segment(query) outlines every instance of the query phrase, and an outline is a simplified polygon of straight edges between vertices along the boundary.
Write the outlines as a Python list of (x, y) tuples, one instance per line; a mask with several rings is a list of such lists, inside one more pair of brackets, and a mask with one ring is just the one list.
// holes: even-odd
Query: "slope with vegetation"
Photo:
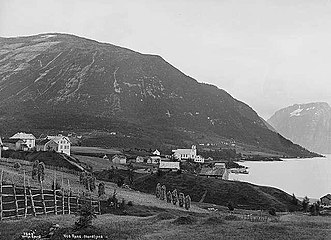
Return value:
[(0, 135), (6, 135), (18, 130), (33, 131), (37, 135), (46, 131), (74, 131), (83, 134), (82, 144), (87, 146), (152, 147), (182, 147), (201, 142), (206, 144), (211, 138), (215, 144), (223, 140), (232, 140), (267, 151), (276, 151), (283, 155), (290, 156), (310, 157), (316, 155), (294, 144), (268, 128), (255, 111), (246, 104), (234, 98), (225, 91), (209, 84), (201, 83), (183, 73), (159, 56), (144, 54), (116, 46), (78, 37), (72, 35), (55, 33), (13, 38), (0, 38), (0, 112)]

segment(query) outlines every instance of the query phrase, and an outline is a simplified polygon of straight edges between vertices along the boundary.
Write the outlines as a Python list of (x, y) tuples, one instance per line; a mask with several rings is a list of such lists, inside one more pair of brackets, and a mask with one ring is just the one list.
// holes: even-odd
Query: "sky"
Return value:
[(201, 82), (209, 83), (227, 91), (235, 98), (248, 104), (261, 116), (266, 119), (279, 109), (293, 104), (324, 101), (331, 104), (331, 1), (327, 0), (183, 0), (37, 0), (0, 0), (0, 37), (9, 37), (54, 32), (69, 33), (129, 48), (139, 52), (159, 55), (186, 74)]

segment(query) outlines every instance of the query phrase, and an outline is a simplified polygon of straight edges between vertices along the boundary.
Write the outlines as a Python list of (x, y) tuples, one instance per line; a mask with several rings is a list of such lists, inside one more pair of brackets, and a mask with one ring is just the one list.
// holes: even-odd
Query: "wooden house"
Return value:
[(325, 206), (331, 206), (331, 194), (328, 194), (320, 198), (321, 204)]
[(112, 158), (112, 162), (115, 164), (125, 164), (127, 163), (127, 159), (126, 156), (117, 154), (118, 155), (114, 155)]

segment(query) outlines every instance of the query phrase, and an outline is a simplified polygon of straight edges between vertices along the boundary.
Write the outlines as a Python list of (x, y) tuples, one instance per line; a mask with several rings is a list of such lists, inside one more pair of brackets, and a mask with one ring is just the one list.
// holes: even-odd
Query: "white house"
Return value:
[(174, 156), (179, 160), (186, 160), (190, 159), (194, 160), (196, 158), (197, 154), (197, 150), (195, 144), (194, 146), (193, 144), (191, 149), (180, 149), (172, 150)]
[(160, 156), (149, 156), (147, 159), (147, 163), (154, 164), (158, 164), (160, 162), (161, 158)]
[(171, 170), (173, 171), (180, 170), (180, 162), (166, 161), (160, 161), (159, 165), (159, 169), (162, 170)]
[(137, 156), (136, 159), (136, 163), (143, 163), (144, 162), (144, 158), (141, 156)]
[(23, 133), (25, 132), (20, 132), (18, 133), (17, 133), (11, 137), (9, 138), (12, 139), (18, 139), (23, 140), (23, 141), (27, 146), (30, 149), (35, 147), (35, 143), (36, 139), (34, 135), (33, 134)]
[(71, 143), (68, 137), (62, 136), (63, 135), (59, 135), (57, 136), (47, 136), (48, 141), (49, 140), (53, 140), (58, 146), (56, 151), (60, 153), (64, 153), (70, 156), (70, 153)]
[(112, 158), (112, 163), (117, 164), (125, 164), (127, 163), (127, 159), (126, 156), (122, 155), (117, 154), (119, 155), (114, 155)]
[(160, 156), (161, 155), (160, 151), (156, 149), (156, 150), (151, 153), (154, 155)]
[(204, 157), (203, 157), (200, 155), (196, 155), (195, 160), (194, 158), (194, 162), (200, 163), (204, 163), (205, 160)]

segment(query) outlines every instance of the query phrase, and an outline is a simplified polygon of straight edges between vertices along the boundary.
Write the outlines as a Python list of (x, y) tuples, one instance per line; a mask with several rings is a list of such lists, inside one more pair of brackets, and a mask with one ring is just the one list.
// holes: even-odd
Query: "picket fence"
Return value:
[(74, 194), (71, 190), (67, 191), (63, 189), (43, 189), (42, 185), (41, 183), (40, 188), (31, 187), (29, 181), (26, 185), (25, 176), (24, 174), (24, 182), (23, 186), (18, 186), (13, 183), (9, 184), (3, 182), (3, 170), (0, 173), (0, 221), (5, 219), (40, 215), (45, 214), (69, 214), (76, 213), (85, 201), (89, 201), (93, 207), (96, 214), (101, 214), (100, 203), (99, 199), (94, 199), (91, 197)]

